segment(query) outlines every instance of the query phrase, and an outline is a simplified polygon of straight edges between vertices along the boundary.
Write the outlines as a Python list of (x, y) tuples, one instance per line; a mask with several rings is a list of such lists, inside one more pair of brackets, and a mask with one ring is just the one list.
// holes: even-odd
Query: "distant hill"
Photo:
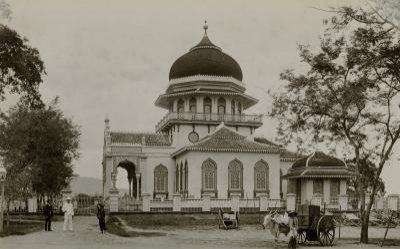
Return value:
[[(89, 195), (101, 195), (102, 193), (102, 180), (97, 178), (89, 177), (78, 176), (74, 177), (70, 185), (72, 192), (73, 195), (77, 194), (81, 194), (81, 193)], [(119, 189), (121, 194), (123, 193), (127, 193), (129, 191), (126, 189)]]
[(101, 194), (102, 194), (102, 180), (97, 178), (90, 177), (86, 177), (76, 176), (78, 177), (74, 177), (71, 183), (71, 189), (73, 194), (77, 194), (82, 193), (90, 195)]

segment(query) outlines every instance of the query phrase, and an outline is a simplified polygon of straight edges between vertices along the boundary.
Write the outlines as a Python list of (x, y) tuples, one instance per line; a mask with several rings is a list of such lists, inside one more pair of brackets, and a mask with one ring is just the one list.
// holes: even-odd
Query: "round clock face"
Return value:
[(191, 143), (195, 143), (199, 140), (199, 136), (198, 133), (197, 133), (194, 131), (190, 132), (188, 135), (188, 139)]

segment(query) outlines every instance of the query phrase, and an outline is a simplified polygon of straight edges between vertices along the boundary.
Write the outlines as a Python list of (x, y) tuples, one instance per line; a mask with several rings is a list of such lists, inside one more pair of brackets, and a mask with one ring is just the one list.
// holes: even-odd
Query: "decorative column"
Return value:
[(129, 197), (132, 197), (132, 178), (130, 177), (128, 177), (129, 191)]
[(184, 195), (186, 188), (185, 190), (186, 186), (186, 175), (185, 166), (183, 166), (181, 170), (182, 170), (182, 184), (181, 182), (182, 186), (182, 191), (181, 191)]
[(139, 199), (140, 195), (139, 189), (140, 190), (139, 186), (140, 180), (140, 173), (136, 173), (136, 198)]
[(116, 171), (112, 172), (111, 176), (113, 184), (113, 186), (109, 191), (109, 202), (110, 208), (109, 206), (110, 212), (118, 212), (119, 207), (118, 206), (119, 202), (118, 204), (119, 199), (118, 196), (119, 192), (117, 188), (116, 187)]
[(268, 209), (269, 204), (268, 199), (268, 195), (265, 193), (260, 193), (258, 196), (260, 200), (260, 211), (267, 211)]
[(296, 209), (296, 194), (292, 193), (288, 193), (286, 196), (287, 198), (286, 203), (287, 207), (287, 211), (295, 211)]
[(180, 193), (181, 191), (181, 168), (179, 165), (177, 169), (178, 171), (178, 180), (177, 178), (178, 184), (178, 191), (176, 192)]

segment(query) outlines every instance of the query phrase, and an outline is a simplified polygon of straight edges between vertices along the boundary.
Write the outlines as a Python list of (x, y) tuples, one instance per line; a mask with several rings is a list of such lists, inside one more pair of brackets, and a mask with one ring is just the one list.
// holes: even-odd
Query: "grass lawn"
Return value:
[(43, 229), (44, 225), (42, 221), (27, 221), (23, 220), (22, 222), (16, 221), (10, 221), (9, 226), (6, 226), (6, 223), (4, 223), (4, 230), (1, 234), (0, 232), (0, 237), (2, 237), (14, 235), (23, 235), (34, 232), (39, 231)]

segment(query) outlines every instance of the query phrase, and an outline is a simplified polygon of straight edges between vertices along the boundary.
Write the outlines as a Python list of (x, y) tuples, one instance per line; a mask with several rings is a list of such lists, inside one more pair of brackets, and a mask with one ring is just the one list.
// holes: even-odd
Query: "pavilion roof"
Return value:
[(189, 151), (216, 152), (239, 152), (262, 153), (275, 153), (279, 154), (282, 148), (275, 146), (266, 144), (253, 141), (238, 133), (229, 129), (223, 125), (220, 125), (213, 133), (205, 137), (196, 143), (192, 145), (184, 147), (172, 154), (172, 156), (176, 156), (182, 153)]
[(147, 146), (170, 146), (171, 142), (168, 136), (163, 134), (153, 133), (143, 133), (121, 132), (112, 132), (110, 133), (111, 137), (111, 143), (114, 144), (139, 144)]
[(345, 162), (337, 158), (327, 155), (322, 152), (316, 151), (308, 156), (298, 159), (292, 166), (284, 177), (288, 179), (293, 178), (349, 178), (353, 177), (353, 173), (347, 166)]

